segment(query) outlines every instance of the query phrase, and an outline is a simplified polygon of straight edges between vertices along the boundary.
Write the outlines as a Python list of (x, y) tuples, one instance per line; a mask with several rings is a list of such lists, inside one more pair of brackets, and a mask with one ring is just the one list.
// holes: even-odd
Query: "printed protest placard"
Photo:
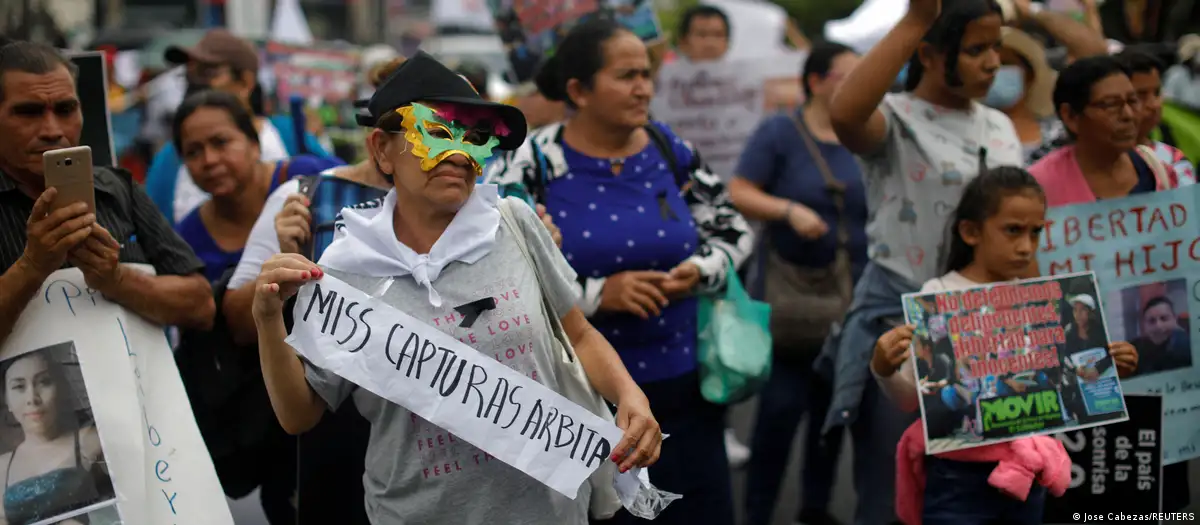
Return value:
[(293, 329), (286, 341), (315, 366), (335, 374), (449, 432), (450, 440), (460, 439), (523, 472), (568, 497), (575, 498), (580, 486), (609, 456), (623, 434), (620, 429), (531, 378), (478, 351), (437, 328), (408, 315), (328, 274), (319, 281), (302, 286), (297, 295)]
[(1200, 328), (1196, 314), (1200, 313), (1200, 217), (1200, 185), (1164, 192), (1150, 193), (1049, 210), (1040, 248), (1039, 261), (1043, 276), (1082, 271), (1093, 271), (1104, 293), (1100, 297), (1112, 340), (1130, 341), (1140, 353), (1137, 374), (1123, 381), (1125, 392), (1163, 394), (1164, 426), (1163, 432), (1164, 460), (1165, 465), (1200, 457), (1200, 373), (1195, 366), (1200, 360), (1200, 339), (1195, 334)]
[(1012, 282), (946, 292), (907, 294), (903, 298), (907, 322), (916, 326), (913, 342), (914, 372), (918, 387), (928, 454), (999, 443), (1023, 437), (1124, 421), (1127, 417), (1115, 365), (1107, 353), (1108, 342), (1104, 320), (1096, 304), (1097, 288), (1093, 274), (1087, 273)]
[[(51, 500), (57, 504), (24, 518), (5, 516), (9, 523), (31, 523), (87, 514), (90, 524), (115, 523), (111, 516), (114, 503), (121, 522), (128, 524), (234, 525), (228, 505), (193, 416), (162, 327), (151, 324), (88, 288), (80, 271), (66, 268), (51, 275), (25, 310), (0, 349), (0, 369), (4, 369), (5, 409), (17, 419), (19, 427), (0, 435), (1, 462), (20, 457), (28, 466), (21, 481), (11, 476), (4, 491), (18, 490), (21, 482), (35, 483), (51, 470), (61, 471), (63, 457), (69, 457), (70, 472), (56, 476), (71, 476), (75, 482), (63, 484)], [(34, 433), (63, 449), (63, 455), (45, 454), (45, 465), (29, 459), (24, 443)], [(29, 389), (12, 388), (17, 384), (31, 385), (40, 395), (28, 395)], [(137, 265), (137, 269), (153, 273), (153, 268)]]
[(352, 102), (356, 96), (358, 61), (357, 54), (348, 50), (315, 48), (289, 45), (276, 42), (267, 42), (265, 51), (266, 61), (274, 79), (274, 92), (278, 100), (285, 101), (296, 96), (306, 99), (315, 99), (327, 104), (348, 101)]
[(747, 141), (766, 114), (794, 109), (802, 100), (798, 74), (806, 55), (800, 52), (767, 58), (698, 63), (678, 61), (664, 65), (659, 71), (659, 80), (651, 107), (652, 117), (669, 125), (676, 134), (692, 143), (701, 154), (712, 171), (727, 180), (732, 176)]
[(1064, 445), (1073, 462), (1070, 489), (1060, 498), (1048, 498), (1044, 516), (1046, 523), (1078, 523), (1080, 512), (1104, 516), (1110, 513), (1123, 513), (1129, 515), (1141, 515), (1160, 512), (1161, 508), (1162, 398), (1156, 395), (1127, 394), (1124, 400), (1130, 418), (1124, 422), (1061, 433), (1056, 436)]
[(488, 0), (489, 7), (493, 15), (511, 65), (515, 83), (523, 83), (532, 80), (543, 59), (553, 56), (558, 44), (573, 27), (593, 16), (600, 15), (611, 16), (649, 45), (661, 40), (661, 33), (656, 13), (650, 0)]

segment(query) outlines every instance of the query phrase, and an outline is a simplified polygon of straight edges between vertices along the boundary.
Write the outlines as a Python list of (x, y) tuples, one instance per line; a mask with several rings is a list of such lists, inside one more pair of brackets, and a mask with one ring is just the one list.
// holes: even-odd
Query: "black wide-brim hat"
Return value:
[(404, 62), (382, 83), (369, 100), (359, 100), (356, 106), (367, 109), (365, 113), (361, 112), (355, 117), (359, 125), (376, 128), (379, 118), (388, 113), (415, 102), (433, 103), (442, 102), (484, 108), (493, 111), (509, 130), (508, 136), (498, 136), (500, 150), (516, 150), (524, 141), (529, 130), (524, 114), (516, 107), (484, 100), (469, 82), (423, 51), (419, 51)]

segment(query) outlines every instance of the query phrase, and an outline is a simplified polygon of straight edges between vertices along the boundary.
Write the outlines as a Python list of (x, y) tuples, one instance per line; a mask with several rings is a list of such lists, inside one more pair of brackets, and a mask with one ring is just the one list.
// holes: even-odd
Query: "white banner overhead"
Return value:
[(270, 35), (271, 40), (288, 44), (308, 46), (315, 42), (306, 17), (298, 0), (279, 0), (276, 4), (271, 24)]
[[(10, 470), (4, 494), (25, 483), (36, 483), (52, 472), (75, 479), (51, 499), (56, 505), (39, 507), (29, 515), (5, 516), (7, 523), (56, 523), (66, 518), (86, 514), (90, 524), (233, 525), (233, 520), (209, 456), (196, 424), (163, 330), (108, 300), (87, 287), (80, 271), (66, 268), (52, 274), (25, 310), (13, 330), (0, 347), (0, 368), (4, 376), (4, 411), (19, 425), (0, 429), (0, 461), (12, 464), (17, 457), (25, 468)], [(27, 451), (23, 444), (34, 436), (50, 442), (50, 447)]]
[(902, 18), (908, 7), (908, 0), (867, 0), (846, 19), (827, 22), (825, 26), (825, 39), (836, 42), (849, 46), (859, 53), (866, 53)]
[(435, 27), (454, 27), (487, 31), (494, 31), (496, 26), (494, 19), (486, 0), (434, 0), (431, 9), (430, 19)]

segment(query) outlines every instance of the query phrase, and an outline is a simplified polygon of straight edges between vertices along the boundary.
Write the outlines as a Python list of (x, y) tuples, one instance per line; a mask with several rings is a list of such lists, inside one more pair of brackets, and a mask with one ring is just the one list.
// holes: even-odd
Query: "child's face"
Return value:
[(966, 243), (975, 249), (975, 262), (981, 266), (999, 280), (1008, 280), (1021, 277), (1027, 274), (1036, 254), (1040, 234), (1044, 227), (1046, 207), (1043, 199), (1032, 190), (1003, 196), (997, 211), (980, 224), (969, 222), (960, 223), (960, 233)]

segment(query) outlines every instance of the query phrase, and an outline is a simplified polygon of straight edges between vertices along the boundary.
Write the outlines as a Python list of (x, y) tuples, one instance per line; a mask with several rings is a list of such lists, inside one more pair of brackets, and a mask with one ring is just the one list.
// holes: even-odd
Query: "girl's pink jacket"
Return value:
[[(1058, 497), (1063, 495), (1069, 486), (1071, 477), (1071, 460), (1059, 439), (1047, 436), (1034, 436), (998, 444), (964, 449), (937, 454), (938, 458), (969, 462), (999, 462), (989, 477), (989, 484), (1017, 500), (1025, 501), (1035, 481), (1046, 487), (1051, 495)], [(906, 430), (898, 444), (896, 459), (896, 514), (905, 525), (921, 525), (925, 479), (924, 463), (926, 452), (924, 430), (919, 419)]]

